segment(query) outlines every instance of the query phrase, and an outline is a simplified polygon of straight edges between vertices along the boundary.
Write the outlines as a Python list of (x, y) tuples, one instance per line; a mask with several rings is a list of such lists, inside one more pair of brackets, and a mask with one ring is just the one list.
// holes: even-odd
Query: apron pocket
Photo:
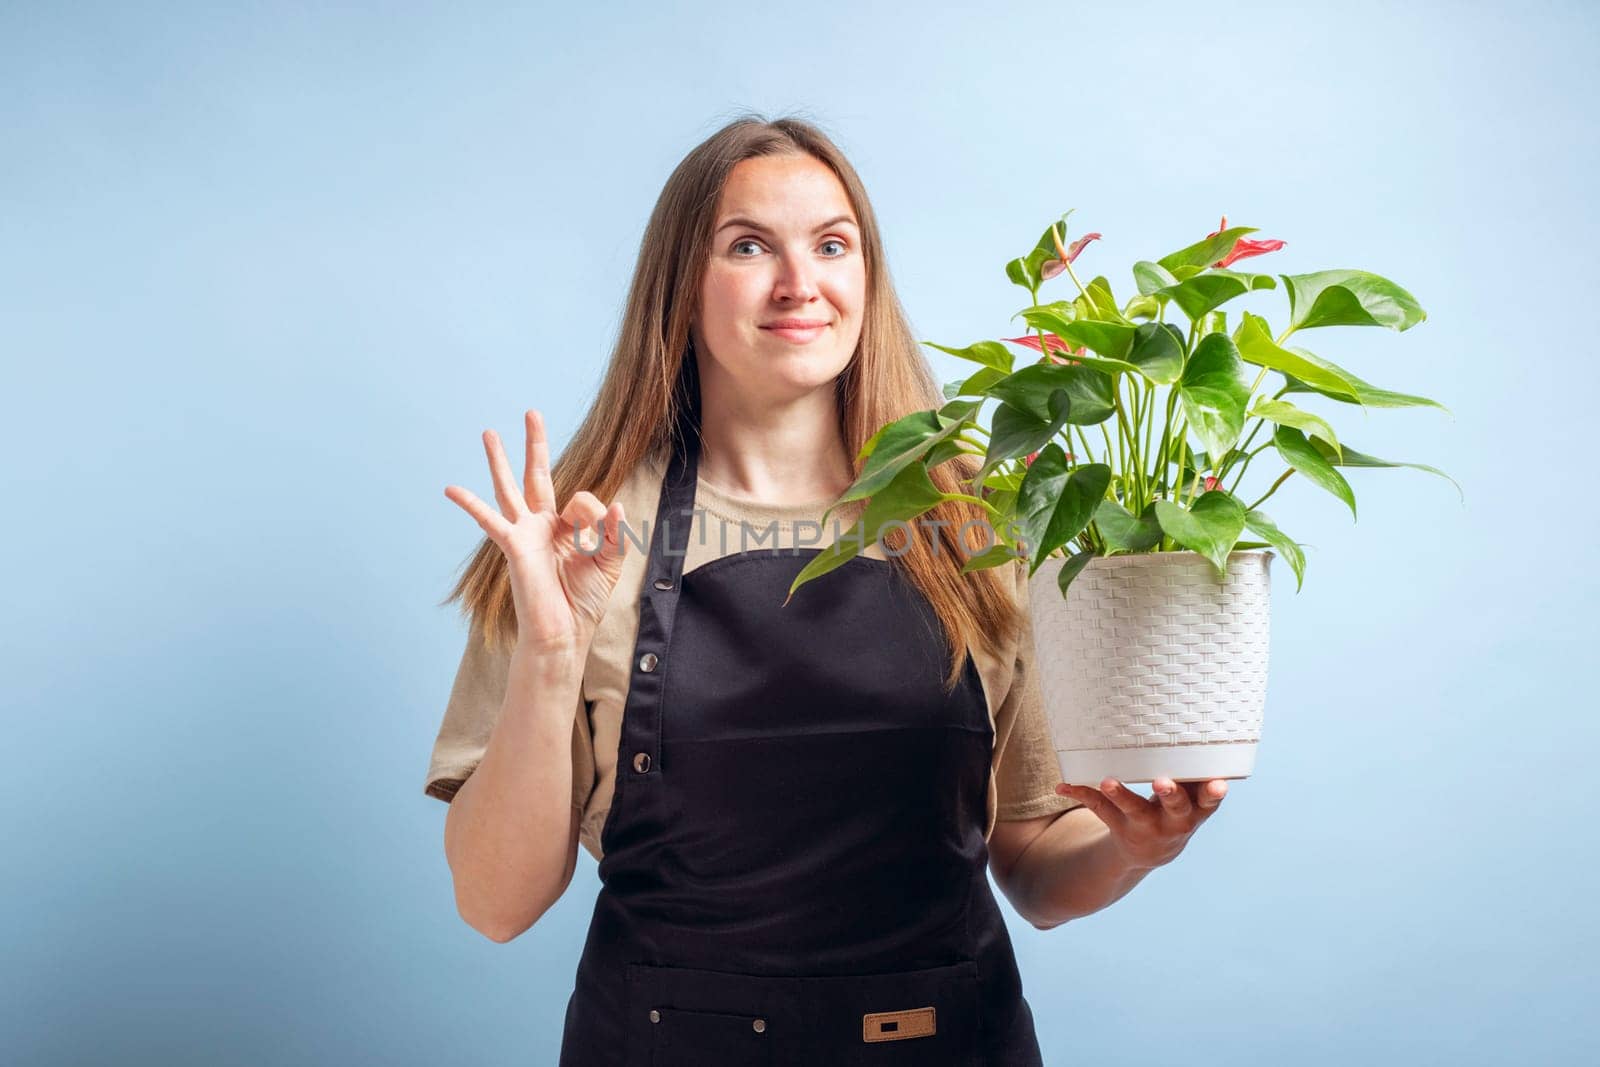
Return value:
[(800, 980), (808, 1027), (832, 1067), (864, 1065), (981, 1065), (979, 998), (980, 989), (976, 962), (966, 961), (948, 965), (901, 972), (861, 975), (805, 977)]
[(632, 963), (626, 965), (628, 1062), (631, 1067), (681, 1067), (685, 1065), (779, 1065), (824, 1063), (832, 1067), (867, 1065), (982, 1065), (980, 1037), (980, 985), (975, 960), (934, 967), (872, 974), (775, 976), (751, 975)]
[(771, 1039), (765, 1033), (765, 1021), (762, 1017), (748, 1014), (708, 1012), (667, 1007), (655, 1009), (658, 1020), (652, 1024), (653, 1037), (649, 1062), (654, 1067), (707, 1067), (714, 1064), (768, 1067), (773, 1063)]
[(787, 1029), (791, 1040), (794, 1035), (792, 1005), (793, 980), (675, 967), (628, 963), (625, 969), (627, 1019), (624, 1029), (629, 1067), (708, 1067), (714, 1065), (769, 1067), (774, 1064), (773, 1045)]

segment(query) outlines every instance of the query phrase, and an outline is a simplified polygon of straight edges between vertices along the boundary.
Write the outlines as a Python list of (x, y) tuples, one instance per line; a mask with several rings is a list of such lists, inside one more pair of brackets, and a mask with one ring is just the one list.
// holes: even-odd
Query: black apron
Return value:
[(987, 877), (986, 806), (993, 738), (982, 681), (969, 653), (961, 682), (948, 695), (940, 687), (947, 662), (940, 621), (926, 600), (888, 561), (860, 556), (808, 584), (783, 606), (792, 579), (820, 548), (774, 547), (735, 552), (683, 573), (697, 484), (698, 434), (691, 428), (673, 452), (664, 477), (639, 606), (639, 626), (621, 732), (613, 802), (601, 832), (600, 889), (565, 1018), (560, 1067), (702, 1067), (852, 1065), (1043, 1065), (1030, 1008), (1023, 996), (1012, 945)]

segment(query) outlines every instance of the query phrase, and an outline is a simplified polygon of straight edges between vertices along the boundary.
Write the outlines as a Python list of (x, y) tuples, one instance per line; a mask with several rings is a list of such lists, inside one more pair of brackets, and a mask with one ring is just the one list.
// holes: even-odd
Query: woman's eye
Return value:
[[(827, 258), (840, 258), (848, 253), (848, 247), (844, 241), (834, 238), (829, 238), (823, 242), (822, 247), (833, 245), (839, 246), (839, 251), (829, 254)], [(759, 249), (760, 245), (754, 239), (741, 239), (732, 246), (732, 251), (741, 258), (752, 258), (744, 254), (739, 251), (743, 246), (752, 246)]]

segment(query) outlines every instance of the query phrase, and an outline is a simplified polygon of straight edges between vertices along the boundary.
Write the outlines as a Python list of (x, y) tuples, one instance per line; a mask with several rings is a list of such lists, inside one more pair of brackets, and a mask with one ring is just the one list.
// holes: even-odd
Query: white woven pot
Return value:
[(1146, 553), (1094, 558), (1072, 582), (1064, 599), (1056, 582), (1064, 558), (1048, 557), (1030, 579), (1029, 592), (1040, 682), (1064, 782), (1096, 786), (1108, 775), (1125, 782), (1148, 782), (1161, 775), (1179, 781), (1246, 778), (1252, 771), (1262, 724), (1268, 669), (1271, 549), (1249, 549), (1230, 553), (1226, 579), (1219, 579), (1210, 561), (1193, 551)]

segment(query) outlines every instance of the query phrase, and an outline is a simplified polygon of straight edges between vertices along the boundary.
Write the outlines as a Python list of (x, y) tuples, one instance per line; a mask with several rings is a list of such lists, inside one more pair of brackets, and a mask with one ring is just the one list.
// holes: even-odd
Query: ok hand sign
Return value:
[(498, 513), (465, 488), (448, 485), (444, 494), (470, 514), (499, 547), (507, 560), (518, 628), (518, 645), (541, 651), (586, 650), (620, 574), (625, 550), (620, 528), (625, 521), (620, 501), (606, 507), (588, 490), (577, 491), (558, 515), (542, 415), (532, 408), (525, 413), (526, 433), (525, 471), (520, 489), (495, 431), (485, 430), (483, 439), (499, 505)]

